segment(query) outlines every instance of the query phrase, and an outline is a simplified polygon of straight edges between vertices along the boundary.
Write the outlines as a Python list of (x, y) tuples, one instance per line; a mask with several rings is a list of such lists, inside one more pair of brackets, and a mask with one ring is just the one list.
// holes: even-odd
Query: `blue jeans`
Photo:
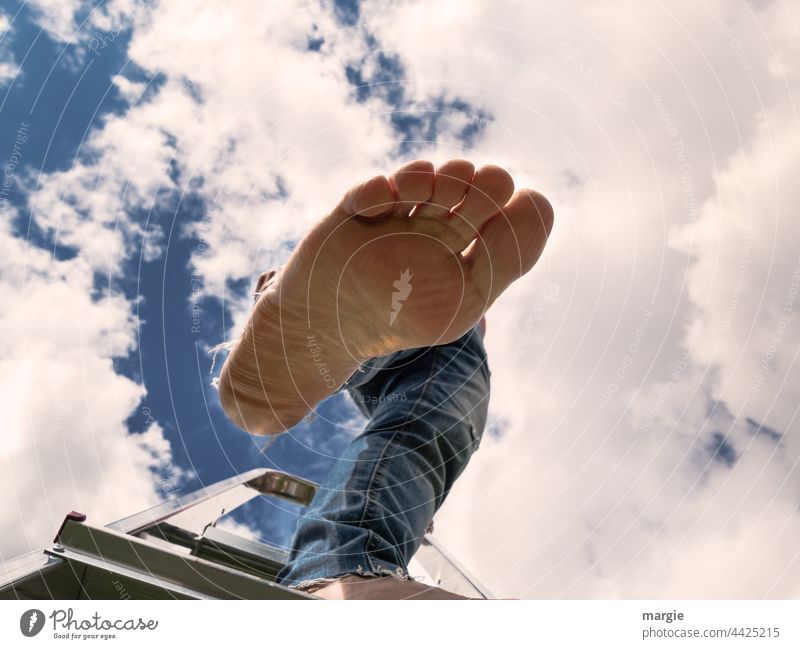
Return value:
[(350, 574), (369, 576), (388, 575), (409, 580), (408, 563), (418, 549), (433, 518), (480, 443), (486, 422), (490, 385), (490, 374), (482, 338), (476, 326), (455, 342), (434, 347), (408, 350), (369, 360), (343, 385), (369, 421), (362, 433), (351, 442), (326, 475), (296, 531), (289, 560), (276, 577), (277, 583), (300, 588)]

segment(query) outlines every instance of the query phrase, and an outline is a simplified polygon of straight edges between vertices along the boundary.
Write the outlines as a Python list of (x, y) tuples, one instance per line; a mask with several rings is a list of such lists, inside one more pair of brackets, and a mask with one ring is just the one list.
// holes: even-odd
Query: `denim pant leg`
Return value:
[(483, 341), (476, 326), (452, 344), (409, 350), (371, 360), (344, 385), (369, 421), (364, 431), (349, 444), (340, 458), (331, 467), (297, 529), (289, 560), (275, 580), (288, 586), (305, 586), (348, 574), (377, 575), (391, 574), (399, 578), (409, 578), (407, 567), (435, 514), (478, 446), (486, 423), (490, 377)]

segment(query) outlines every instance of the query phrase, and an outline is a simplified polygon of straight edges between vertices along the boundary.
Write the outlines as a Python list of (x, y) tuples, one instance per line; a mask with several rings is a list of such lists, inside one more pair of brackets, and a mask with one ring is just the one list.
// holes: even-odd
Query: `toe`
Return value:
[(436, 170), (433, 193), (427, 203), (418, 206), (413, 215), (415, 217), (437, 217), (441, 218), (447, 216), (452, 208), (459, 204), (463, 199), (474, 176), (474, 165), (469, 161), (458, 159), (454, 159), (443, 164)]
[(416, 204), (428, 201), (432, 196), (434, 181), (434, 168), (431, 162), (422, 160), (415, 160), (404, 165), (389, 178), (389, 183), (393, 187), (399, 202), (398, 208), (407, 214)]
[(493, 165), (488, 165), (477, 170), (462, 202), (452, 210), (451, 221), (452, 227), (462, 232), (467, 240), (472, 240), (487, 220), (500, 211), (513, 194), (514, 186), (513, 180), (508, 172), (503, 168)]
[(464, 254), (464, 261), (469, 267), (477, 288), (490, 304), (514, 281), (530, 270), (539, 258), (553, 226), (553, 210), (548, 200), (541, 194), (533, 190), (523, 190), (516, 193), (506, 206), (483, 226), (478, 237)]
[(367, 217), (376, 217), (387, 213), (393, 210), (396, 204), (396, 199), (393, 189), (385, 176), (381, 175), (372, 178), (352, 188), (347, 193), (341, 202), (339, 207), (345, 217), (357, 215)]

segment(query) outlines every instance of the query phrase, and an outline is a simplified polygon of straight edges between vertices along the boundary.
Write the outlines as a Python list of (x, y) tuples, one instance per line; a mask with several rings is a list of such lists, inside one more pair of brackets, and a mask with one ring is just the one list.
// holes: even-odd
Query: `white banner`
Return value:
[(302, 601), (127, 601), (0, 602), (0, 637), (3, 647), (101, 645), (117, 647), (139, 647), (147, 643), (185, 647), (187, 642), (204, 648), (212, 646), (309, 647), (317, 642), (326, 648), (374, 646), (380, 649), (430, 647), (615, 647), (794, 647), (800, 646), (800, 606), (797, 601), (456, 601), (427, 602), (401, 601), (380, 602)]

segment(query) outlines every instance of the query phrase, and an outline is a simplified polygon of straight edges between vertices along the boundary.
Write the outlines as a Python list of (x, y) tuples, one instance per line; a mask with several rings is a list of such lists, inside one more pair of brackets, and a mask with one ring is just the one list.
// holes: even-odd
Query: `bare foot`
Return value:
[(435, 170), (429, 161), (416, 161), (406, 164), (388, 178), (380, 175), (352, 188), (328, 216), (315, 225), (294, 251), (280, 272), (261, 281), (263, 288), (244, 331), (222, 369), (219, 386), (221, 402), (228, 416), (242, 428), (256, 434), (280, 433), (298, 422), (321, 400), (337, 390), (366, 359), (400, 350), (447, 343), (457, 339), (472, 327), (505, 289), (536, 264), (552, 227), (553, 213), (550, 204), (540, 193), (525, 189), (514, 194), (512, 177), (502, 168), (488, 165), (475, 171), (471, 162), (453, 159)]

